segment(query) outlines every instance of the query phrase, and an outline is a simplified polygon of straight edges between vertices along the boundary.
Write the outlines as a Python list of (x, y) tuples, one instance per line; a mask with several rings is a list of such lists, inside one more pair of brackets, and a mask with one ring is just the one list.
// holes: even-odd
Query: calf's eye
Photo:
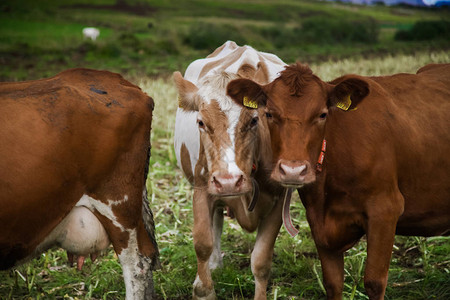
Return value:
[(203, 128), (205, 125), (203, 121), (201, 120), (197, 120), (198, 126), (201, 128)]
[(323, 120), (324, 119), (327, 117), (327, 113), (323, 113), (318, 117)]
[(253, 127), (257, 125), (258, 121), (258, 117), (254, 117), (254, 119), (253, 117), (250, 123), (250, 127)]
[(272, 114), (268, 112), (265, 113), (267, 114), (265, 114), (267, 118), (272, 118)]

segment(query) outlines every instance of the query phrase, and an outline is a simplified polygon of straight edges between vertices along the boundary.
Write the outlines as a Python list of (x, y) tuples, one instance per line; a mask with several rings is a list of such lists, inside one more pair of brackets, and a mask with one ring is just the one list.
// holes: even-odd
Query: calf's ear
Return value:
[(331, 89), (329, 96), (328, 104), (329, 108), (334, 106), (341, 109), (345, 111), (350, 110), (356, 109), (359, 104), (369, 93), (369, 86), (367, 82), (361, 79), (357, 78), (349, 78), (339, 83)]
[(227, 95), (233, 99), (237, 104), (244, 106), (248, 108), (255, 109), (262, 106), (265, 106), (267, 102), (267, 97), (263, 90), (262, 86), (249, 79), (237, 79), (230, 82), (227, 87)]
[(173, 79), (177, 88), (178, 92), (178, 101), (179, 107), (187, 111), (198, 111), (200, 106), (201, 97), (197, 94), (198, 88), (194, 84), (187, 80), (182, 77), (181, 73), (177, 71), (173, 73)]

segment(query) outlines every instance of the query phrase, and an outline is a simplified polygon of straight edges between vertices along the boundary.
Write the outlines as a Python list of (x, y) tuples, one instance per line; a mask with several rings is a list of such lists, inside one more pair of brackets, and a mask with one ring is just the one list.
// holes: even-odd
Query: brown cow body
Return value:
[[(306, 67), (297, 64), (287, 67), (275, 81), (265, 86), (260, 86), (250, 81), (236, 80), (229, 84), (228, 92), (237, 102), (241, 102), (244, 95), (267, 107), (275, 165), (272, 172), (272, 179), (286, 186), (297, 187), (302, 200), (322, 264), (323, 273), (328, 299), (341, 299), (343, 284), (343, 253), (357, 242), (363, 235), (367, 235), (367, 258), (364, 282), (370, 299), (383, 299), (387, 282), (389, 264), (395, 234), (428, 236), (435, 235), (448, 235), (450, 227), (450, 133), (450, 122), (448, 116), (450, 112), (450, 65), (430, 65), (423, 68), (416, 74), (398, 74), (390, 76), (370, 77), (347, 75), (328, 83), (323, 82)], [(323, 166), (316, 167), (320, 154), (323, 139), (327, 140)]]
[(107, 72), (82, 69), (74, 69), (63, 72), (52, 78), (34, 81), (0, 84), (0, 207), (0, 269), (6, 269), (34, 256), (54, 245), (61, 246), (76, 255), (94, 254), (112, 243), (123, 267), (127, 299), (152, 298), (153, 288), (151, 269), (158, 260), (158, 252), (154, 236), (152, 218), (143, 195), (147, 170), (153, 101), (137, 87), (124, 80), (120, 75)]

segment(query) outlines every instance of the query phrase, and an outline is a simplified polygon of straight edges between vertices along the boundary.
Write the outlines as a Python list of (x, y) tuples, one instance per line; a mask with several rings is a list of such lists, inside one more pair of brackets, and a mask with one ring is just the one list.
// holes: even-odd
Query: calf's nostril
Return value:
[(218, 188), (222, 188), (222, 187), (221, 183), (217, 180), (215, 176), (213, 176), (213, 181), (216, 187)]
[(244, 180), (243, 175), (240, 175), (238, 180), (237, 181), (235, 186), (238, 187), (240, 187), (242, 184)]

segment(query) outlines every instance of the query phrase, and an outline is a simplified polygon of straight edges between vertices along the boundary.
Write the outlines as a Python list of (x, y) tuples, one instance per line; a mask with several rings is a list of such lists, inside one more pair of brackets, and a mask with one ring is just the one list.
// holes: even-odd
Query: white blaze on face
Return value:
[(240, 119), (240, 115), (244, 110), (240, 107), (236, 106), (232, 106), (226, 113), (228, 120), (228, 127), (227, 132), (231, 141), (231, 145), (223, 152), (224, 154), (223, 160), (227, 165), (228, 172), (231, 174), (238, 174), (242, 173), (236, 162), (236, 128)]

